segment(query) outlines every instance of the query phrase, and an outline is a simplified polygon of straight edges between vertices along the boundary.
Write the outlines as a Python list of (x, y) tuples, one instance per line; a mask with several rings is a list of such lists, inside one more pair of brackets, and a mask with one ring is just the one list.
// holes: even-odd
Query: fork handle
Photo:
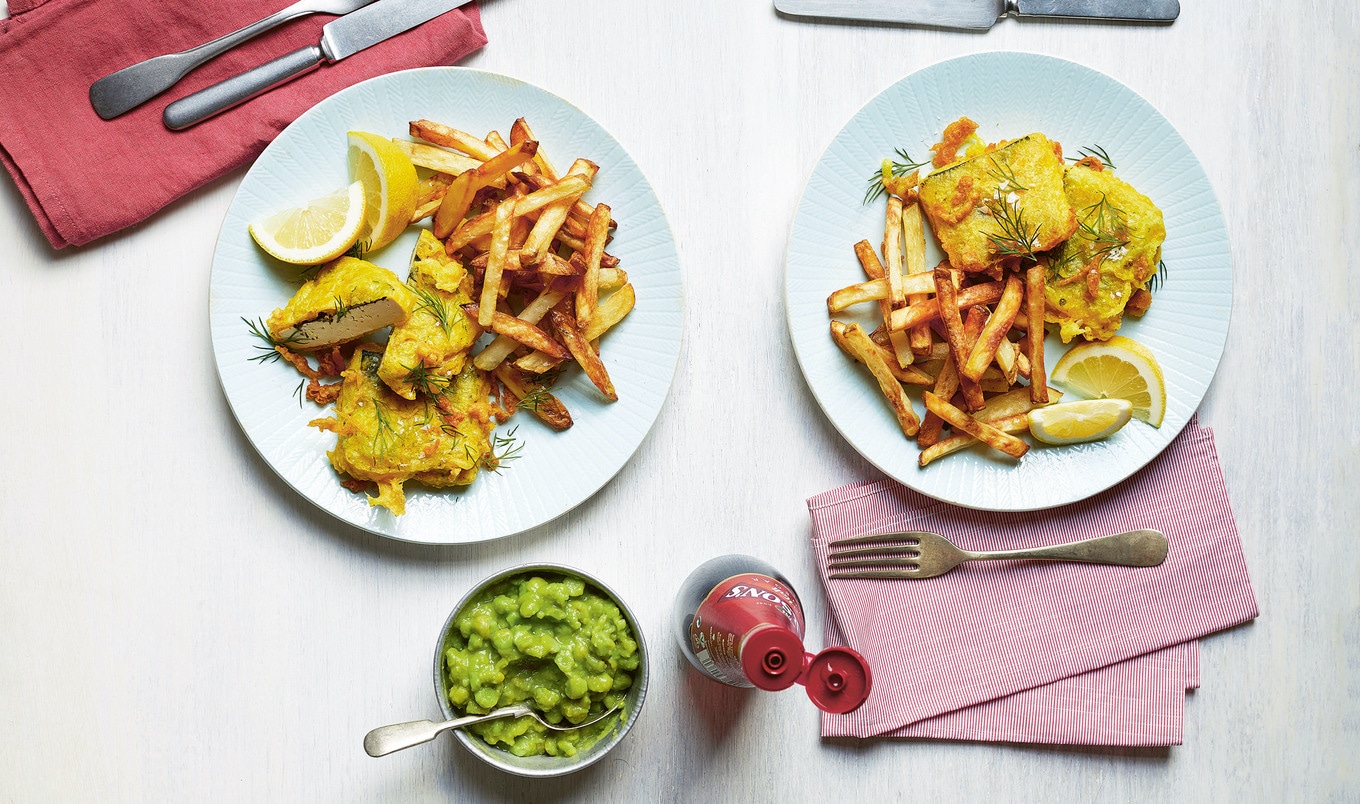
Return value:
[(1141, 529), (1122, 533), (1063, 544), (1037, 548), (1004, 551), (982, 552), (965, 552), (966, 560), (1022, 559), (1066, 561), (1140, 567), (1159, 566), (1165, 559), (1168, 552), (1168, 540), (1159, 530)]

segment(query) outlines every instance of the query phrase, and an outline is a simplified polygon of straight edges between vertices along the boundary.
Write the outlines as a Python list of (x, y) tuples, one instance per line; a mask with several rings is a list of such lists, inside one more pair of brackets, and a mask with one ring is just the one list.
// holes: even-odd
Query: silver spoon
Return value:
[(299, 0), (293, 4), (261, 20), (199, 46), (177, 53), (157, 56), (129, 66), (95, 81), (89, 90), (91, 105), (102, 119), (109, 120), (125, 113), (167, 90), (193, 69), (234, 47), (297, 17), (318, 13), (343, 15), (369, 4), (375, 0)]
[(588, 722), (577, 724), (550, 724), (528, 706), (517, 705), (498, 709), (483, 715), (474, 715), (441, 722), (422, 720), (384, 726), (372, 730), (364, 737), (364, 749), (370, 757), (379, 757), (432, 740), (441, 733), (451, 729), (464, 727), (487, 721), (510, 717), (531, 717), (543, 726), (553, 731), (566, 731), (583, 728), (599, 722), (612, 715), (621, 708), (616, 706)]

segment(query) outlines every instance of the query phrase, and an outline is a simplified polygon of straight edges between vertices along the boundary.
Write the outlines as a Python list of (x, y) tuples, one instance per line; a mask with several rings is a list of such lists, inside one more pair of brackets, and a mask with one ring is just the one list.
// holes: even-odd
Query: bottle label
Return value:
[(690, 625), (690, 643), (695, 655), (708, 673), (720, 682), (739, 687), (753, 687), (742, 671), (740, 652), (744, 638), (758, 626), (773, 625), (789, 629), (801, 638), (804, 633), (804, 617), (797, 596), (788, 586), (764, 574), (745, 573), (724, 580), (715, 586), (700, 604)]

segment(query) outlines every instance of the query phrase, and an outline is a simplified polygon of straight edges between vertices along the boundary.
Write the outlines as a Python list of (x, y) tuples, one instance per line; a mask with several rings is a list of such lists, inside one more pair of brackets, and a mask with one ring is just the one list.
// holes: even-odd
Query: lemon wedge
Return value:
[(358, 239), (365, 225), (366, 197), (364, 185), (356, 180), (347, 188), (309, 202), (304, 206), (284, 210), (249, 224), (249, 232), (258, 245), (275, 258), (292, 264), (313, 265), (333, 260), (348, 251)]
[(1092, 399), (1059, 403), (1032, 410), (1028, 415), (1030, 432), (1038, 440), (1048, 444), (1061, 445), (1097, 440), (1108, 436), (1119, 430), (1130, 420), (1133, 408), (1132, 402), (1122, 399)]
[(347, 134), (350, 177), (363, 183), (369, 202), (365, 228), (359, 237), (365, 252), (377, 250), (393, 241), (410, 223), (416, 207), (418, 181), (415, 169), (407, 155), (389, 139), (367, 132), (352, 131)]
[(1106, 398), (1128, 400), (1132, 405), (1132, 416), (1158, 428), (1162, 422), (1166, 405), (1166, 395), (1163, 374), (1154, 355), (1146, 346), (1128, 337), (1115, 336), (1107, 341), (1083, 343), (1072, 348), (1060, 359), (1050, 377), (1052, 383), (1092, 399)]

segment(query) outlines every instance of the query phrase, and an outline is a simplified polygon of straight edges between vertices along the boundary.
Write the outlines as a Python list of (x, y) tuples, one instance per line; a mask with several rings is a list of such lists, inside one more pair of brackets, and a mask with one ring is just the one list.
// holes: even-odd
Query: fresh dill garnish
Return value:
[(293, 394), (298, 400), (298, 403), (300, 408), (304, 407), (305, 395), (305, 388), (307, 383), (307, 379), (303, 379), (299, 383)]
[(885, 158), (880, 169), (869, 177), (865, 194), (862, 204), (868, 204), (881, 197), (885, 190), (884, 180), (891, 178), (900, 178), (928, 164), (927, 162), (917, 162), (904, 150), (899, 148), (894, 150), (896, 154), (902, 161), (897, 161), (890, 158)]
[(243, 317), (241, 319), (249, 328), (250, 334), (263, 341), (267, 345), (253, 344), (254, 348), (263, 352), (247, 359), (253, 362), (268, 363), (280, 360), (281, 356), (276, 347), (302, 341), (301, 335), (296, 332), (284, 339), (280, 340), (272, 336), (261, 318), (257, 323)]
[(543, 405), (550, 396), (550, 392), (544, 387), (539, 386), (532, 389), (517, 401), (517, 405), (522, 408), (537, 412), (542, 403)]
[(493, 434), (492, 442), (488, 451), (482, 455), (479, 462), (480, 466), (493, 473), (498, 473), (504, 465), (518, 459), (524, 445), (522, 441), (514, 437), (518, 427), (510, 429), (504, 436)]
[(352, 308), (343, 301), (339, 296), (335, 296), (333, 299), (335, 309), (330, 315), (333, 321), (343, 318)]
[(1130, 240), (1126, 213), (1109, 202), (1107, 196), (1103, 193), (1100, 201), (1081, 210), (1079, 225), (1078, 236), (1092, 243), (1095, 249), (1091, 256), (1091, 260), (1104, 260), (1115, 250), (1127, 247)]
[(407, 367), (407, 374), (403, 380), (424, 396), (431, 397), (438, 397), (449, 388), (450, 378), (433, 372), (421, 362), (412, 367)]
[(357, 241), (343, 256), (359, 259), (370, 250), (371, 241)]
[(384, 454), (391, 445), (396, 435), (396, 431), (388, 417), (389, 413), (377, 399), (373, 400), (375, 417), (378, 426), (374, 434), (372, 445), (372, 451), (379, 455)]
[(1112, 170), (1116, 169), (1108, 154), (1104, 148), (1098, 145), (1080, 148), (1078, 152), (1081, 155), (1077, 157), (1067, 157), (1068, 161), (1076, 162), (1084, 158), (1088, 158), (1093, 157), (1100, 160), (1103, 166)]
[(1023, 192), (1029, 189), (1018, 181), (1007, 159), (1003, 157), (998, 161), (997, 156), (992, 156), (989, 160), (994, 168), (988, 171), (988, 175), (997, 181), (999, 185), (1004, 185), (1004, 187), (998, 187), (999, 191), (1003, 189), (1008, 192)]
[(999, 227), (1000, 232), (989, 232), (985, 234), (997, 254), (1003, 256), (1016, 256), (1038, 262), (1036, 251), (1039, 242), (1038, 238), (1041, 226), (1036, 224), (1031, 231), (1025, 221), (1023, 210), (1017, 206), (1006, 202), (1003, 197), (985, 202), (985, 206)]
[(1162, 287), (1166, 279), (1166, 274), (1168, 269), (1165, 261), (1159, 261), (1156, 272), (1148, 281), (1145, 286), (1149, 293), (1155, 293)]
[(418, 298), (417, 310), (425, 310), (438, 321), (447, 336), (453, 336), (454, 316), (448, 305), (433, 291), (415, 284), (408, 283), (408, 287), (415, 293)]

